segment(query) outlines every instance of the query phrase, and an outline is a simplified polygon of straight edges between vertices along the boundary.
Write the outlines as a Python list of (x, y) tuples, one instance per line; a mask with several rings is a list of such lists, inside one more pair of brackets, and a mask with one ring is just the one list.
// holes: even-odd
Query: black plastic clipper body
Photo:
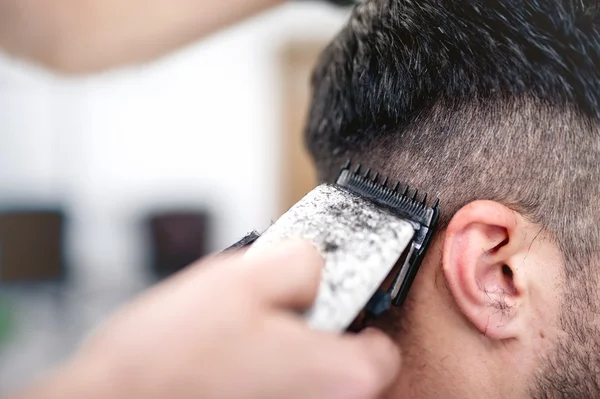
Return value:
[(260, 235), (261, 234), (256, 231), (252, 231), (245, 236), (243, 238), (226, 249), (222, 252), (227, 252), (234, 251), (245, 248), (251, 246), (259, 237), (260, 239)]
[(439, 216), (439, 199), (431, 206), (427, 206), (427, 194), (423, 194), (420, 200), (417, 188), (412, 190), (408, 185), (402, 186), (402, 192), (397, 191), (401, 185), (397, 182), (393, 187), (388, 187), (388, 178), (372, 172), (369, 168), (361, 173), (361, 164), (356, 165), (351, 171), (351, 164), (349, 160), (341, 171), (336, 184), (355, 194), (368, 199), (383, 208), (412, 224), (415, 232), (411, 246), (405, 253), (403, 264), (394, 277), (393, 283), (387, 292), (378, 291), (366, 307), (367, 311), (376, 316), (388, 309), (390, 301), (395, 306), (402, 305), (412, 284), (436, 228)]

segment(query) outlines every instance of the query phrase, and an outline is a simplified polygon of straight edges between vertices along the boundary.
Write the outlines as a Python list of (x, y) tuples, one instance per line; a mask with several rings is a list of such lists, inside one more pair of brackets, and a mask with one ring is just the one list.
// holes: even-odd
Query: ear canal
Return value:
[(505, 263), (502, 267), (502, 272), (504, 276), (504, 278), (506, 282), (506, 286), (509, 290), (509, 294), (514, 295), (518, 294), (516, 286), (514, 282), (514, 275), (512, 269), (506, 264)]

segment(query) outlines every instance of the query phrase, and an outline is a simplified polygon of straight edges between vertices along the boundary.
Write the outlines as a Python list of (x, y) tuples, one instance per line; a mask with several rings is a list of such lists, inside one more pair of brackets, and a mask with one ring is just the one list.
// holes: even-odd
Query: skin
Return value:
[(53, 375), (16, 399), (77, 399), (81, 398), (144, 399), (190, 398), (223, 399), (315, 398), (332, 399), (366, 399), (378, 397), (396, 378), (400, 363), (400, 355), (394, 343), (380, 331), (369, 330), (359, 335), (340, 335), (317, 332), (309, 329), (298, 314), (315, 300), (323, 261), (315, 248), (304, 242), (291, 242), (273, 251), (215, 258), (203, 261), (163, 284), (156, 287), (122, 310), (97, 331), (71, 360)]
[(149, 61), (206, 36), (222, 28), (265, 9), (281, 4), (284, 0), (180, 0), (175, 3), (169, 0), (130, 0), (126, 2), (115, 0), (0, 0), (0, 49), (21, 58), (27, 59), (63, 73), (88, 73), (125, 65)]
[(563, 276), (563, 261), (559, 249), (548, 234), (517, 212), (493, 201), (475, 201), (462, 208), (452, 219), (448, 227), (432, 245), (416, 279), (401, 314), (391, 314), (377, 324), (391, 333), (403, 349), (403, 372), (385, 398), (530, 398), (534, 373), (540, 370), (543, 357), (551, 353), (558, 339), (562, 334), (557, 318), (560, 313)]

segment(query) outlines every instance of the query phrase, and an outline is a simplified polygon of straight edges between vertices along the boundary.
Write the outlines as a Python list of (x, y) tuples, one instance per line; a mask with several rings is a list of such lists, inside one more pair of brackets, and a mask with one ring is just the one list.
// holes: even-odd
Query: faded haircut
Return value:
[[(478, 198), (499, 201), (540, 224), (561, 248), (567, 265), (565, 271), (569, 304), (588, 309), (587, 316), (599, 312), (598, 273), (592, 273), (598, 258), (600, 240), (600, 18), (597, 2), (548, 0), (527, 1), (505, 0), (368, 0), (355, 7), (348, 23), (323, 53), (313, 76), (313, 95), (306, 133), (308, 147), (323, 181), (332, 181), (348, 157), (389, 175), (390, 179), (410, 184), (441, 199), (441, 222), (443, 227), (459, 208)], [(547, 388), (556, 382), (564, 395), (599, 394), (600, 359), (598, 342), (598, 328), (588, 324), (589, 333), (578, 336), (576, 327), (585, 322), (580, 314), (575, 321), (564, 311), (563, 325), (572, 335), (573, 366), (583, 372), (561, 373), (561, 380), (540, 377)], [(554, 370), (561, 365), (560, 357), (547, 363)], [(541, 388), (536, 395), (545, 397)]]

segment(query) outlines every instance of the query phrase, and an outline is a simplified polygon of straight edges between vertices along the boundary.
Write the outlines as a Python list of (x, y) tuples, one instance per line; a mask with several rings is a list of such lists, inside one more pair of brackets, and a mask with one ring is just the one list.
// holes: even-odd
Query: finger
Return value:
[(315, 299), (318, 291), (319, 283), (324, 261), (316, 248), (308, 242), (303, 240), (292, 240), (281, 244), (269, 250), (258, 253), (249, 252), (245, 258), (250, 264), (245, 270), (243, 283), (248, 285), (254, 295), (266, 300), (270, 304), (284, 308), (290, 308), (296, 310), (302, 310), (311, 306)]
[(335, 363), (329, 366), (338, 370), (339, 374), (333, 380), (343, 379), (328, 388), (333, 389), (329, 398), (360, 398), (364, 399), (380, 397), (392, 384), (396, 379), (400, 370), (401, 362), (401, 355), (399, 349), (391, 339), (378, 330), (369, 329), (360, 334), (345, 336), (327, 344), (322, 350), (328, 352), (328, 358)]

